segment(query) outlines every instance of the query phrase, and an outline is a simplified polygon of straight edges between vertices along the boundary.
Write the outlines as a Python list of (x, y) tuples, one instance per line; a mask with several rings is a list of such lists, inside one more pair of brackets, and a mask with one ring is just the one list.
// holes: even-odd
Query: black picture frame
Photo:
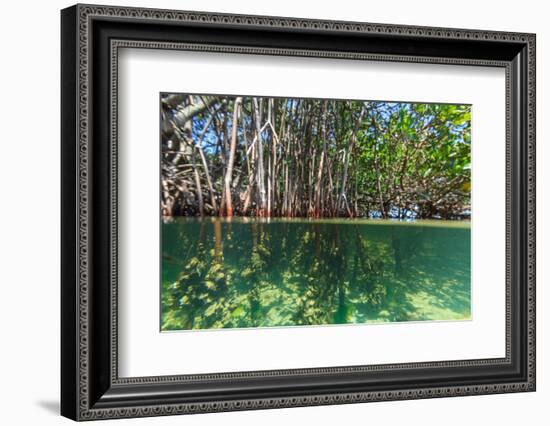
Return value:
[[(84, 420), (240, 410), (529, 391), (535, 391), (535, 34), (345, 22), (87, 5), (76, 5), (61, 11), (62, 127), (61, 160), (62, 221), (61, 346), (61, 414), (75, 420)], [(194, 46), (199, 50), (305, 56), (505, 67), (506, 71), (507, 143), (506, 175), (494, 179), (506, 179), (507, 210), (506, 215), (506, 354), (505, 358), (368, 366), (329, 366), (319, 369), (286, 370), (202, 375), (119, 378), (117, 371), (117, 296), (116, 263), (117, 256), (116, 71), (117, 49), (124, 46), (171, 49)]]

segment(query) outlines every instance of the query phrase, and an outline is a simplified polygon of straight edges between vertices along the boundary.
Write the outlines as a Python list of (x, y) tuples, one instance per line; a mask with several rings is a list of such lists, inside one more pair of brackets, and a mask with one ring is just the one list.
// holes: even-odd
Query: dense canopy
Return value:
[(471, 107), (467, 105), (312, 99), (272, 98), (175, 94), (166, 94), (161, 96), (162, 186), (161, 208), (163, 216), (339, 217), (426, 218), (457, 219), (470, 218), (471, 162)]

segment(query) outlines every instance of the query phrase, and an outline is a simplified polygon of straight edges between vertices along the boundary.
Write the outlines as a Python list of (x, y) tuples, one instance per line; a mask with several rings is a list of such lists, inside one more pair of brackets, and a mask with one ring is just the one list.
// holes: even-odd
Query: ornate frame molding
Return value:
[[(63, 279), (63, 292), (71, 292), (75, 305), (71, 307), (63, 300), (63, 322), (72, 321), (72, 329), (64, 324), (63, 351), (66, 358), (74, 357), (62, 383), (62, 413), (74, 419), (85, 420), (119, 417), (129, 417), (317, 405), (527, 391), (535, 390), (535, 38), (533, 34), (375, 24), (257, 16), (234, 15), (132, 8), (78, 5), (64, 11), (64, 72), (74, 74), (74, 86), (65, 90), (63, 111), (67, 119), (72, 117), (68, 109), (74, 108), (75, 128), (64, 136), (63, 147), (68, 149), (67, 159), (63, 158), (64, 176), (74, 179), (65, 190), (74, 192), (64, 200), (64, 211), (75, 214), (74, 232), (69, 228), (63, 239), (67, 251), (63, 253), (64, 265), (74, 261), (71, 271), (76, 276)], [(444, 362), (292, 370), (135, 378), (119, 378), (117, 371), (117, 167), (117, 77), (119, 48), (145, 48), (228, 52), (241, 54), (292, 55), (347, 59), (456, 64), (504, 67), (506, 71), (507, 144), (506, 293), (506, 358)], [(513, 79), (519, 65), (514, 60), (427, 56), (270, 47), (257, 47), (157, 41), (109, 39), (110, 139), (110, 281), (109, 341), (111, 345), (108, 387), (116, 391), (128, 386), (167, 385), (174, 383), (215, 382), (219, 380), (313, 375), (322, 375), (433, 368), (472, 367), (511, 364), (514, 314), (512, 307), (513, 287), (512, 242), (517, 224), (512, 219), (514, 180), (521, 171), (525, 174), (524, 193), (518, 195), (525, 204), (524, 239), (526, 281), (524, 285), (525, 328), (526, 338), (524, 374), (521, 379), (494, 383), (424, 387), (403, 387), (393, 390), (316, 393), (312, 395), (235, 398), (198, 402), (125, 403), (109, 397), (103, 402), (96, 389), (103, 385), (91, 385), (91, 376), (99, 372), (90, 362), (93, 350), (90, 343), (96, 338), (91, 329), (96, 316), (91, 310), (92, 243), (94, 238), (91, 222), (94, 208), (93, 179), (90, 142), (93, 137), (90, 118), (93, 112), (92, 50), (99, 48), (93, 44), (92, 26), (96, 20), (107, 22), (137, 22), (154, 26), (163, 24), (220, 26), (226, 28), (270, 29), (295, 32), (312, 31), (329, 35), (351, 34), (457, 42), (502, 43), (525, 50), (522, 59), (527, 74), (521, 82)], [(521, 113), (525, 116), (520, 121), (525, 128), (524, 169), (513, 171), (513, 163), (520, 161), (512, 146), (512, 139), (519, 130), (511, 127), (512, 115)], [(519, 89), (524, 91), (523, 107), (512, 102)], [(68, 104), (74, 93), (76, 101)], [(71, 392), (75, 392), (75, 398), (67, 396)]]

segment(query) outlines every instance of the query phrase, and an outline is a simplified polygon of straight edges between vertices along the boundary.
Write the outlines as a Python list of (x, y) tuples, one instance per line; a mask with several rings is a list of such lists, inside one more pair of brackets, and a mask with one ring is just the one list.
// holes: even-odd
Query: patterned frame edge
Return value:
[[(77, 159), (77, 177), (78, 181), (77, 210), (78, 291), (77, 296), (78, 340), (77, 387), (77, 420), (151, 416), (304, 406), (353, 403), (360, 402), (460, 396), (535, 390), (535, 159), (535, 101), (536, 97), (535, 68), (536, 35), (520, 33), (363, 23), (277, 17), (255, 16), (123, 7), (113, 7), (90, 5), (77, 5), (78, 39), (77, 88), (78, 92), (77, 131), (78, 138)], [(89, 21), (93, 17), (109, 17), (128, 18), (152, 21), (158, 20), (195, 23), (228, 24), (257, 27), (304, 29), (346, 32), (373, 33), (387, 35), (404, 35), (471, 40), (496, 40), (523, 43), (527, 45), (527, 98), (529, 114), (527, 118), (528, 150), (527, 215), (528, 238), (527, 253), (527, 296), (528, 315), (527, 332), (528, 378), (526, 382), (471, 386), (457, 386), (372, 392), (342, 393), (309, 396), (235, 400), (219, 402), (167, 404), (132, 408), (89, 408), (88, 369), (88, 267), (89, 196), (88, 191), (89, 172), (88, 155), (88, 50), (90, 41), (88, 37)]]

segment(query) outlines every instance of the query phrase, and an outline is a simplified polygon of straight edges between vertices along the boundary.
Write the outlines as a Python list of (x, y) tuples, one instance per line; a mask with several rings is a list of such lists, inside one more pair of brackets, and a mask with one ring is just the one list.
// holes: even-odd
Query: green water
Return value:
[(268, 220), (235, 218), (231, 221), (216, 219), (175, 218), (162, 224), (162, 253), (161, 330), (176, 330), (368, 323), (381, 322), (470, 319), (471, 305), (470, 276), (470, 226), (468, 222), (445, 221), (412, 223), (374, 220), (296, 220), (274, 219)]

